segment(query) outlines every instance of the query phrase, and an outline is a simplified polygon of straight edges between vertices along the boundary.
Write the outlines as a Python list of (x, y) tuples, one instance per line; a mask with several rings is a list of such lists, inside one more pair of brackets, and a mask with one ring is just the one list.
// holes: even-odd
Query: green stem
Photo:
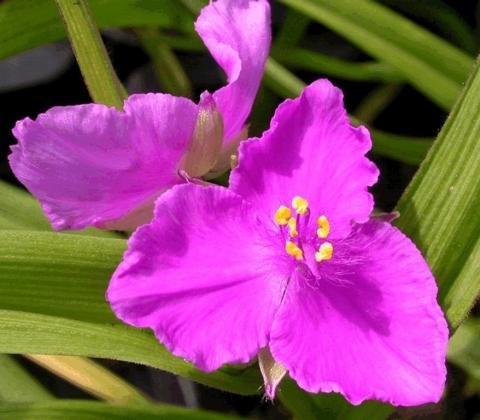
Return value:
[(59, 11), (62, 17), (79, 66), (92, 99), (96, 102), (122, 109), (123, 105), (123, 101), (127, 96), (125, 91), (114, 70), (87, 2), (86, 0), (55, 0)]

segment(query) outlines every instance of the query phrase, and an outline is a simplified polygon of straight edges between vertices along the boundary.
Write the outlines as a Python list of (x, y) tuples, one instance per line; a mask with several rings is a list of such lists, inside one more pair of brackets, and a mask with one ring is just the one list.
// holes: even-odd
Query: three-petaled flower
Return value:
[[(377, 181), (378, 169), (365, 156), (372, 146), (367, 129), (352, 127), (343, 106), (342, 93), (322, 79), (306, 88), (299, 99), (285, 101), (277, 110), (268, 131), (259, 139), (250, 139), (240, 145), (238, 165), (231, 174), (229, 187), (186, 185), (176, 186), (157, 199), (153, 221), (137, 230), (129, 241), (129, 247), (109, 286), (107, 297), (116, 315), (125, 322), (134, 326), (151, 328), (162, 343), (176, 355), (187, 359), (205, 371), (212, 371), (227, 363), (246, 363), (256, 356), (273, 358), (274, 364), (283, 367), (302, 389), (312, 392), (340, 392), (354, 404), (372, 398), (400, 405), (414, 405), (440, 400), (445, 382), (445, 360), (448, 331), (444, 317), (436, 301), (437, 288), (429, 268), (414, 244), (397, 229), (384, 221), (371, 218), (373, 199), (367, 188)], [(273, 398), (279, 378), (272, 383), (264, 370), (267, 394)]]
[(38, 200), (55, 230), (82, 229), (88, 226), (120, 230), (133, 229), (151, 219), (155, 199), (171, 186), (184, 182), (187, 177), (199, 177), (211, 171), (219, 173), (228, 169), (228, 160), (246, 134), (245, 122), (250, 112), (261, 79), (271, 40), (270, 19), (270, 8), (267, 0), (220, 0), (211, 3), (203, 9), (194, 26), (213, 56), (227, 74), (228, 84), (212, 94), (204, 92), (198, 105), (188, 99), (164, 94), (133, 94), (124, 102), (124, 112), (98, 104), (55, 107), (33, 120), (29, 118), (17, 122), (13, 132), (19, 143), (13, 147), (9, 158), (11, 167), (16, 176)]

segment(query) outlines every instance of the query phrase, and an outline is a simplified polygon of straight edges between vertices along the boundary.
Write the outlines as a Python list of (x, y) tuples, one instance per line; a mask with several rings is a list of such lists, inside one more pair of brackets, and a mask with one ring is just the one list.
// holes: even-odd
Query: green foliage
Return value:
[[(257, 394), (262, 381), (256, 366), (227, 367), (209, 375), (169, 353), (155, 338), (151, 332), (128, 327), (115, 318), (104, 298), (109, 279), (126, 248), (126, 241), (113, 234), (91, 229), (74, 235), (41, 232), (50, 228), (36, 201), (26, 193), (0, 181), (0, 339), (0, 352), (100, 357), (137, 363), (162, 369), (220, 389), (241, 394)], [(391, 10), (371, 0), (281, 0), (289, 9), (273, 45), (256, 111), (270, 115), (275, 98), (297, 96), (306, 84), (284, 67), (356, 81), (391, 83), (380, 87), (359, 110), (364, 119), (373, 120), (395, 94), (399, 83), (409, 83), (446, 111), (452, 107), (473, 62), (469, 55)], [(439, 299), (453, 331), (459, 327), (450, 342), (448, 359), (480, 381), (480, 327), (476, 318), (462, 324), (480, 291), (480, 141), (480, 72), (478, 62), (437, 140), (404, 136), (373, 130), (374, 152), (410, 164), (419, 164), (428, 155), (398, 205), (401, 217), (396, 224), (414, 240), (427, 259), (439, 283)], [(187, 96), (191, 94), (190, 82), (173, 51), (200, 52), (206, 50), (193, 32), (193, 16), (205, 2), (201, 0), (90, 0), (91, 15), (83, 1), (56, 0), (64, 17), (69, 36), (93, 100), (120, 108), (125, 94), (111, 65), (94, 22), (101, 28), (132, 27), (154, 63), (158, 77), (168, 91)], [(187, 419), (224, 418), (213, 414), (145, 403), (121, 407), (86, 401), (49, 401), (52, 397), (9, 356), (0, 355), (0, 400), (11, 402), (0, 406), (0, 418), (183, 418)], [(66, 34), (53, 0), (7, 0), (0, 3), (0, 59), (64, 38)], [(367, 402), (357, 407), (352, 406), (337, 394), (310, 395), (304, 392), (288, 378), (281, 386), (279, 398), (297, 418), (384, 419), (392, 413), (394, 407), (376, 402)], [(298, 46), (307, 29), (316, 20), (344, 37), (376, 60), (359, 63), (336, 58)], [(91, 361), (84, 359), (71, 359), (62, 367), (84, 372), (84, 383), (97, 376), (98, 382), (94, 395), (111, 400), (123, 391), (143, 399), (133, 388)], [(442, 6), (431, 16), (419, 2), (404, 0), (412, 14), (440, 22), (443, 32), (454, 32), (457, 43), (469, 51), (474, 50), (474, 40), (467, 26)], [(157, 28), (175, 30), (164, 34)], [(255, 127), (265, 122), (254, 119)]]
[[(64, 39), (66, 35), (61, 19), (52, 0), (7, 0), (0, 3), (0, 59), (8, 57), (36, 47)], [(185, 5), (175, 0), (90, 0), (89, 4), (98, 27), (102, 29), (117, 27), (129, 27), (145, 25), (179, 29), (188, 32), (193, 32), (192, 20), (189, 14), (185, 13)]]
[(155, 420), (162, 419), (167, 420), (171, 419), (182, 420), (233, 420), (239, 418), (223, 414), (217, 414), (213, 412), (187, 409), (168, 405), (158, 405), (148, 404), (120, 406), (90, 401), (68, 400), (59, 400), (50, 402), (23, 404), (4, 404), (0, 405), (0, 419), (10, 419), (35, 420), (39, 419), (46, 420), (98, 420), (121, 419), (130, 419)]
[(285, 4), (307, 15), (342, 35), (354, 44), (375, 58), (396, 68), (406, 80), (444, 109), (449, 110), (457, 97), (462, 83), (465, 79), (471, 66), (472, 61), (468, 55), (405, 18), (371, 0), (280, 0)]
[(401, 216), (397, 224), (419, 247), (429, 263), (439, 285), (439, 300), (446, 314), (452, 329), (456, 328), (468, 314), (480, 291), (480, 219), (479, 215), (480, 201), (480, 121), (478, 113), (480, 106), (480, 80), (479, 61), (474, 71), (466, 84), (465, 88), (425, 160), (398, 204)]
[(12, 357), (4, 354), (0, 354), (0, 406), (8, 402), (32, 402), (49, 400), (55, 398), (45, 388)]
[(116, 74), (111, 63), (88, 4), (87, 0), (55, 0), (59, 11), (62, 17), (74, 52), (78, 63), (91, 97), (96, 102), (115, 107), (120, 110), (123, 108), (123, 100), (128, 96)]
[(258, 370), (245, 368), (228, 368), (212, 374), (204, 373), (170, 354), (150, 333), (123, 325), (114, 316), (104, 298), (104, 294), (111, 274), (120, 260), (126, 245), (125, 240), (36, 232), (0, 231), (0, 308), (0, 334), (2, 338), (0, 345), (0, 353), (27, 353), (77, 355), (108, 358), (133, 362), (148, 365), (185, 376), (210, 386), (242, 394), (256, 393), (261, 383)]

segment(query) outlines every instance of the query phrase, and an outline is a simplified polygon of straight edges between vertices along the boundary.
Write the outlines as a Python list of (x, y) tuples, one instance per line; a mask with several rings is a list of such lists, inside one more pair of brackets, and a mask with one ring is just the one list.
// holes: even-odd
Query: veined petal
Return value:
[(378, 171), (375, 165), (364, 156), (371, 149), (371, 140), (367, 129), (363, 127), (356, 128), (352, 127), (343, 105), (343, 96), (340, 90), (336, 88), (327, 80), (320, 80), (308, 86), (299, 98), (283, 102), (277, 110), (272, 120), (270, 128), (260, 139), (252, 139), (241, 144), (239, 154), (239, 164), (232, 174), (230, 180), (231, 189), (271, 216), (280, 205), (289, 205), (294, 197), (301, 196), (308, 200), (313, 216), (310, 220), (313, 224), (318, 216), (325, 215), (331, 223), (330, 237), (339, 238), (347, 236), (351, 229), (352, 222), (366, 222), (373, 208), (373, 199), (367, 188), (377, 181)]
[(129, 325), (152, 328), (161, 343), (176, 355), (191, 361), (203, 370), (211, 371), (226, 363), (248, 362), (266, 345), (274, 313), (280, 303), (282, 291), (292, 266), (291, 258), (277, 257), (283, 246), (281, 238), (271, 234), (257, 218), (248, 204), (227, 189), (219, 187), (203, 187), (189, 184), (174, 187), (157, 200), (154, 220), (136, 231), (129, 242), (129, 248), (122, 262), (114, 274), (107, 293), (107, 298), (117, 316)]
[(19, 143), (12, 147), (12, 153), (9, 158), (11, 167), (17, 177), (39, 201), (55, 229), (81, 229), (89, 225), (119, 229), (132, 228), (151, 219), (154, 198), (167, 188), (181, 181), (177, 174), (177, 164), (185, 151), (194, 129), (197, 113), (197, 105), (187, 99), (161, 94), (132, 95), (125, 103), (125, 113), (97, 104), (61, 107), (55, 107), (33, 120), (27, 118), (18, 122), (13, 131)]
[(366, 399), (378, 399), (397, 405), (417, 405), (440, 400), (443, 391), (446, 372), (445, 364), (448, 336), (447, 324), (436, 301), (437, 287), (428, 266), (414, 244), (397, 229), (382, 221), (371, 221), (356, 227), (343, 246), (349, 248), (349, 258), (337, 263), (334, 278), (326, 274), (314, 282), (297, 271), (290, 282), (283, 302), (275, 318), (271, 334), (270, 348), (275, 360), (285, 366), (291, 375), (303, 389), (312, 392), (340, 392), (354, 405)]
[(203, 9), (195, 24), (196, 30), (215, 59), (225, 72), (228, 79), (228, 85), (216, 91), (213, 95), (224, 121), (226, 143), (234, 139), (241, 131), (250, 112), (261, 80), (271, 41), (270, 8), (267, 0), (218, 0), (211, 3)]

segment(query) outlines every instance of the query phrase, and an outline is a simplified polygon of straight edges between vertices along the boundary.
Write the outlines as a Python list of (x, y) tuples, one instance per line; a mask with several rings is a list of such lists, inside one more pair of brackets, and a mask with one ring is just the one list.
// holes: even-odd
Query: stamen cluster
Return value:
[[(310, 215), (309, 205), (307, 200), (299, 196), (295, 196), (292, 200), (291, 205), (297, 216), (293, 216), (293, 210), (287, 206), (281, 205), (274, 214), (274, 220), (276, 224), (287, 231), (288, 235), (285, 245), (285, 252), (300, 261), (304, 259), (304, 254), (299, 233), (297, 228), (300, 224), (302, 216), (305, 222), (304, 225), (308, 225), (308, 219)], [(333, 255), (333, 246), (331, 242), (325, 241), (319, 247), (315, 254), (315, 260), (319, 262), (331, 259)], [(330, 230), (330, 224), (326, 215), (321, 215), (317, 220), (317, 227), (316, 236), (320, 239), (325, 239), (329, 236)]]

